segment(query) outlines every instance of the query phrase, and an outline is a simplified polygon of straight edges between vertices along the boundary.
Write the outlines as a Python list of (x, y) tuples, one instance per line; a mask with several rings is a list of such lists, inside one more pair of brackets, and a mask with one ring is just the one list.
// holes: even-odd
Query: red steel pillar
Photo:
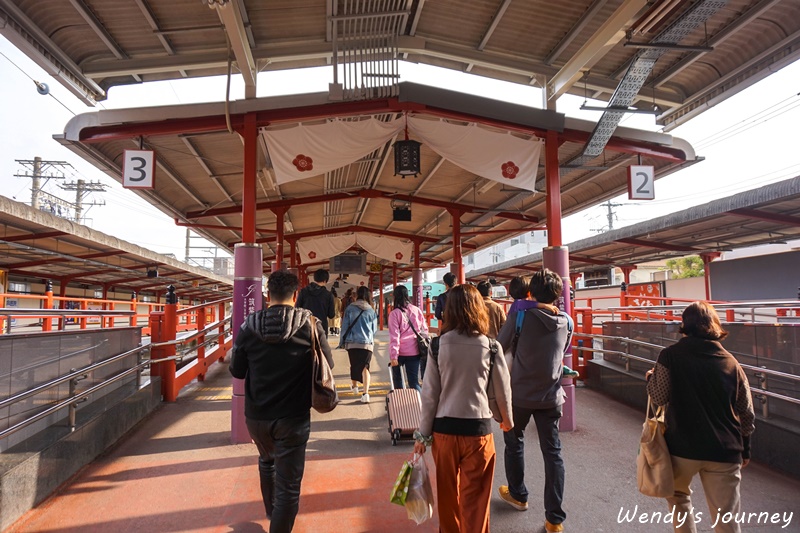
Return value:
[[(379, 289), (378, 305), (379, 307), (378, 313), (379, 323), (379, 330), (383, 331), (385, 320), (384, 313), (385, 315), (384, 294), (382, 283), (382, 271), (381, 269), (380, 278), (380, 282), (378, 283)], [(373, 285), (374, 275), (370, 274), (369, 282), (371, 291), (373, 289)]]
[[(262, 305), (262, 249), (260, 244), (255, 243), (256, 192), (257, 143), (258, 133), (255, 113), (247, 113), (244, 118), (244, 125), (242, 133), (244, 140), (244, 161), (242, 215), (242, 242), (234, 246), (234, 292), (231, 322), (234, 343), (241, 325), (249, 314), (261, 309)], [(233, 393), (231, 405), (231, 443), (249, 443), (251, 439), (246, 427), (244, 413), (244, 380), (233, 378)]]
[[(563, 288), (562, 295), (557, 302), (558, 307), (568, 315), (571, 315), (572, 305), (570, 300), (569, 279), (569, 257), (567, 247), (562, 246), (562, 218), (560, 187), (559, 139), (557, 131), (547, 130), (545, 142), (546, 198), (546, 208), (548, 239), (548, 246), (542, 252), (543, 266), (560, 275), (563, 281)], [(576, 429), (575, 385), (572, 379), (564, 379), (561, 384), (566, 394), (566, 402), (563, 407), (563, 413), (560, 426), (563, 431), (572, 431)], [(564, 364), (572, 368), (573, 362), (572, 350), (570, 346), (564, 356)]]
[(463, 265), (460, 230), (460, 221), (461, 211), (456, 209), (448, 209), (452, 219), (452, 232), (453, 254), (453, 260), (451, 264), (450, 270), (456, 277), (458, 284), (463, 284), (465, 281), (465, 275)]
[(276, 235), (275, 260), (271, 262), (271, 272), (275, 272), (285, 267), (284, 260), (284, 219), (286, 208), (282, 207), (274, 208), (272, 210), (276, 216)]
[(637, 265), (625, 265), (620, 267), (623, 273), (624, 277), (624, 281), (626, 285), (630, 285), (630, 275), (633, 270), (637, 269)]
[[(161, 342), (175, 341), (177, 334), (177, 329), (178, 321), (177, 317), (178, 297), (175, 293), (175, 287), (171, 285), (167, 288), (166, 304), (164, 310), (162, 335)], [(177, 399), (178, 392), (175, 388), (176, 372), (176, 364), (175, 360), (171, 360), (160, 363), (160, 373), (162, 380), (162, 395), (165, 402), (175, 402)], [(176, 348), (174, 344), (163, 349), (162, 356), (166, 358), (175, 356), (176, 352)]]
[(138, 319), (137, 315), (138, 309), (137, 294), (134, 290), (131, 294), (131, 304), (130, 308), (135, 314), (131, 316), (129, 324), (131, 327), (135, 327), (138, 323)]
[(412, 293), (411, 297), (414, 305), (421, 308), (425, 311), (427, 310), (423, 306), (423, 275), (421, 267), (420, 248), (421, 244), (421, 240), (414, 240), (413, 243), (414, 249), (413, 250), (414, 265), (412, 273)]
[(398, 276), (397, 263), (393, 261), (392, 272), (392, 287), (396, 287), (398, 283)]
[[(44, 303), (45, 309), (49, 310), (53, 308), (53, 289), (51, 280), (47, 280), (45, 288), (45, 299)], [(42, 331), (52, 331), (52, 318), (43, 318), (42, 327)]]
[(289, 241), (290, 248), (289, 269), (293, 273), (299, 277), (299, 270), (297, 266), (297, 239), (290, 237), (286, 239)]
[[(62, 310), (66, 308), (66, 297), (67, 283), (67, 278), (59, 278), (59, 285), (60, 288), (59, 293), (59, 297), (58, 308)], [(64, 331), (67, 318), (62, 316), (58, 318), (58, 329)]]
[(722, 256), (721, 252), (706, 252), (699, 254), (704, 264), (705, 293), (706, 300), (711, 300), (710, 281), (710, 270), (709, 266), (711, 262)]

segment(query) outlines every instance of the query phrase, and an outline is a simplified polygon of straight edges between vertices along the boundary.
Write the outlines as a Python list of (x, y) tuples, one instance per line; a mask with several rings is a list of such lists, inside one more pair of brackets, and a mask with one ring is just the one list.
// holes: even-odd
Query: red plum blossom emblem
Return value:
[(302, 172), (309, 171), (313, 170), (313, 161), (311, 157), (299, 153), (291, 163), (296, 167), (298, 171)]
[(403, 254), (401, 252), (397, 252), (395, 255), (395, 256), (397, 260), (401, 260), (403, 258)]
[(314, 251), (310, 251), (308, 254), (308, 257), (311, 259), (315, 259), (317, 255)]
[(514, 164), (513, 161), (509, 161), (501, 166), (502, 170), (502, 176), (507, 179), (515, 179), (519, 171), (519, 167)]

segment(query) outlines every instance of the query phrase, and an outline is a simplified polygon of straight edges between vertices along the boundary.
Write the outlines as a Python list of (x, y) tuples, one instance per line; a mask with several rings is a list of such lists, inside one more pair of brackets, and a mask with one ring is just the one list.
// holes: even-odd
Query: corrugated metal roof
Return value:
[[(66, 84), (89, 100), (104, 98), (103, 88), (124, 82), (226, 74), (229, 40), (246, 42), (259, 71), (330, 65), (336, 41), (330, 16), (345, 11), (345, 0), (270, 1), (250, 0), (220, 1), (227, 6), (211, 8), (202, 0), (84, 0), (69, 3), (62, 0), (0, 0), (0, 32), (50, 71), (61, 72)], [(521, 83), (541, 83), (575, 60), (579, 51), (625, 2), (621, 0), (565, 0), (557, 2), (510, 0), (478, 0), (466, 3), (459, 0), (400, 0), (389, 3), (347, 2), (348, 8), (372, 12), (403, 6), (406, 23), (400, 28), (398, 45), (404, 59)], [(687, 35), (680, 45), (712, 45), (713, 51), (703, 53), (675, 49), (667, 51), (658, 61), (636, 105), (650, 107), (654, 98), (663, 111), (660, 121), (669, 128), (703, 110), (706, 103), (729, 97), (775, 70), (800, 57), (800, 3), (794, 0), (730, 0), (701, 27)], [(686, 0), (645, 1), (637, 15), (618, 24), (616, 43), (602, 50), (601, 55), (578, 67), (587, 74), (579, 85), (568, 88), (570, 93), (583, 94), (585, 84), (596, 98), (608, 100), (637, 49), (624, 46), (626, 32), (634, 42), (646, 42), (695, 4)], [(245, 22), (242, 35), (221, 23), (220, 9), (236, 9)], [(644, 15), (664, 8), (664, 15), (647, 31), (640, 31)]]
[[(800, 239), (800, 177), (795, 177), (660, 217), (567, 244), (570, 254), (571, 272), (597, 269), (597, 265), (619, 266), (632, 265), (674, 257), (736, 249), (781, 241)], [(509, 277), (525, 274), (531, 268), (542, 267), (542, 253), (538, 252), (511, 260), (467, 272), (467, 279), (478, 281), (488, 277)]]

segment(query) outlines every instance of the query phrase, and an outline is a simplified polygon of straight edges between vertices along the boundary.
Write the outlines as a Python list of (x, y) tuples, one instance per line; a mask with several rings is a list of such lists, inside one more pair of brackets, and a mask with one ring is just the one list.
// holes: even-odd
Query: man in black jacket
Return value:
[(329, 274), (327, 270), (323, 269), (319, 269), (314, 274), (314, 282), (301, 290), (296, 302), (296, 307), (308, 309), (322, 324), (326, 332), (328, 331), (328, 319), (334, 318), (335, 314), (335, 307), (334, 298), (330, 291), (327, 290), (326, 285), (329, 279)]
[(318, 321), (313, 320), (310, 311), (293, 307), (293, 300), (299, 284), (297, 276), (286, 271), (279, 271), (270, 275), (267, 284), (270, 296), (270, 307), (249, 315), (243, 323), (232, 352), (230, 371), (234, 377), (245, 380), (245, 414), (248, 430), (259, 451), (259, 467), (261, 490), (267, 516), (270, 520), (270, 533), (288, 532), (292, 530), (299, 505), (300, 488), (304, 470), (306, 445), (309, 438), (312, 376), (311, 327), (315, 326), (323, 352), (332, 369), (334, 364), (330, 348), (325, 335), (327, 328)]

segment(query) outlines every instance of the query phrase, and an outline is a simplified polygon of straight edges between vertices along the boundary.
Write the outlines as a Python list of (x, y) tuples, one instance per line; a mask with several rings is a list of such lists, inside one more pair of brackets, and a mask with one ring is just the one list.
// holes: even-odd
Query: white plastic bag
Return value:
[(432, 517), (434, 500), (428, 469), (423, 455), (415, 454), (412, 460), (412, 469), (405, 506), (407, 511), (408, 518), (419, 525)]

